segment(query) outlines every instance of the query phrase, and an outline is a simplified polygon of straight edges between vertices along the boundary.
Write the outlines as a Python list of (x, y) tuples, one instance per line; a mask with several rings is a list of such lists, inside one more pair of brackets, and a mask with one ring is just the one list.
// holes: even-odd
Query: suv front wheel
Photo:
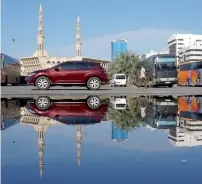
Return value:
[(39, 77), (38, 77), (35, 83), (36, 87), (41, 90), (45, 90), (49, 89), (51, 84), (49, 79), (47, 77), (43, 76)]
[(101, 82), (99, 78), (95, 77), (90, 77), (92, 78), (88, 79), (87, 84), (87, 88), (91, 90), (96, 90), (100, 89), (101, 85)]

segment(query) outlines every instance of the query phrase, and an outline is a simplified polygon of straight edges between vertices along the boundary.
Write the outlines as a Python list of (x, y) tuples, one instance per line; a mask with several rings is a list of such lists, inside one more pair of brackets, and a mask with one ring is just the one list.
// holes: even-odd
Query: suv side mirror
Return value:
[(60, 68), (58, 67), (53, 69), (56, 71), (59, 72)]

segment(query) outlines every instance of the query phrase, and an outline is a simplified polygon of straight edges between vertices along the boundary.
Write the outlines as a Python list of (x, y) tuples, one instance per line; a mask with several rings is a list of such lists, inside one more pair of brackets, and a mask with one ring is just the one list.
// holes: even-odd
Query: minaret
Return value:
[(38, 56), (44, 56), (44, 38), (45, 38), (44, 34), (43, 19), (43, 14), (42, 5), (40, 4), (39, 12), (39, 16), (38, 20), (39, 18), (38, 27), (38, 31), (37, 40), (38, 44), (37, 53)]
[(39, 156), (39, 163), (40, 175), (42, 178), (43, 174), (43, 169), (44, 163), (43, 159), (44, 155), (44, 145), (45, 147), (44, 138), (44, 127), (42, 126), (40, 127), (39, 127), (37, 131), (38, 135), (38, 142), (39, 154), (38, 152)]
[(82, 136), (81, 129), (81, 125), (76, 125), (76, 134), (77, 148), (77, 161), (79, 166), (80, 166), (81, 154), (81, 146)]
[(80, 19), (78, 15), (77, 20), (76, 35), (76, 56), (81, 56), (81, 42), (80, 27)]

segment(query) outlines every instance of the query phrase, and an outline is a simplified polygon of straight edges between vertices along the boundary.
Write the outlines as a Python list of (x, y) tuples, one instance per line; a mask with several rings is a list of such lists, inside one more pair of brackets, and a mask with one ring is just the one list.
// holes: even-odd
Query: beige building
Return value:
[(175, 147), (188, 147), (201, 146), (202, 144), (202, 121), (192, 120), (186, 120), (178, 119), (177, 123), (177, 127), (169, 130), (168, 139), (171, 145)]
[(76, 56), (74, 57), (61, 57), (49, 56), (48, 52), (45, 50), (44, 45), (44, 38), (45, 38), (44, 34), (43, 17), (43, 12), (42, 7), (40, 4), (39, 13), (37, 41), (37, 49), (33, 56), (27, 57), (23, 57), (20, 59), (21, 67), (21, 75), (23, 76), (27, 76), (29, 72), (32, 72), (36, 70), (44, 69), (52, 67), (56, 65), (57, 64), (68, 61), (84, 61), (95, 62), (100, 63), (107, 70), (112, 62), (109, 60), (98, 59), (86, 57), (82, 57), (82, 47), (80, 29), (80, 20), (79, 16), (77, 19), (76, 34)]

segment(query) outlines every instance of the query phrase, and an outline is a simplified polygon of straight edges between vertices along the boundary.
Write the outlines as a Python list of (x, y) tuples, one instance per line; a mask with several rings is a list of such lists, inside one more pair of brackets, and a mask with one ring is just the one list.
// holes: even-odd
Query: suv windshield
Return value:
[(125, 75), (116, 75), (116, 79), (126, 79)]

